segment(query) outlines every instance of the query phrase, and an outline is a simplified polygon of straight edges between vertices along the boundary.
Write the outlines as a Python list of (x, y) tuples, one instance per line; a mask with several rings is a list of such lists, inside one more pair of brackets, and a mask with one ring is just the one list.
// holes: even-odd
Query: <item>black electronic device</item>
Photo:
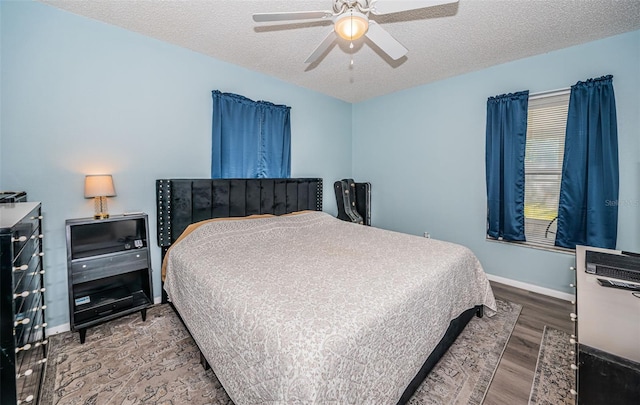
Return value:
[(598, 278), (597, 280), (600, 285), (604, 287), (616, 288), (628, 290), (633, 291), (640, 291), (640, 284), (629, 283), (617, 280), (613, 280), (605, 279)]
[(26, 192), (22, 191), (17, 192), (13, 191), (0, 191), (0, 203), (8, 203), (27, 202), (27, 196)]
[(614, 278), (620, 280), (635, 282), (640, 284), (640, 255), (636, 253), (626, 252), (619, 254), (591, 251), (587, 249), (586, 254), (586, 265), (585, 272), (599, 276)]

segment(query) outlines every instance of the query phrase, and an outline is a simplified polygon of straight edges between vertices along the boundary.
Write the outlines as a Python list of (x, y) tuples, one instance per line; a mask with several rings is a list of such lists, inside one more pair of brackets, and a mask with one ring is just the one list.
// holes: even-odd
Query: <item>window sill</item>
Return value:
[(561, 247), (546, 245), (538, 244), (530, 242), (507, 241), (499, 239), (495, 239), (487, 237), (485, 237), (485, 240), (491, 242), (510, 245), (547, 251), (566, 254), (575, 255), (575, 250)]

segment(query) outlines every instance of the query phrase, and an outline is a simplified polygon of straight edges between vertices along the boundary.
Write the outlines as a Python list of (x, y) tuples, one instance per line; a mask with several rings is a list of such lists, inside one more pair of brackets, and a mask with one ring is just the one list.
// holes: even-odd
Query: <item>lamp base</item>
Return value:
[(95, 197), (94, 200), (95, 213), (94, 218), (97, 219), (105, 219), (109, 218), (109, 216), (107, 206), (107, 198), (105, 197)]

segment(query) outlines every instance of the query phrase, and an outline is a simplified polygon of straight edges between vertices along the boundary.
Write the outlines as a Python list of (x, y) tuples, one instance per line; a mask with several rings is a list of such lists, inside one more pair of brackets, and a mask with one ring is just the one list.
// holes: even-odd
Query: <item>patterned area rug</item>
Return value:
[[(193, 405), (229, 405), (233, 404), (211, 370), (205, 371), (199, 363), (199, 352), (190, 336), (169, 305), (158, 305), (147, 310), (147, 321), (143, 322), (139, 312), (89, 329), (85, 345), (80, 345), (78, 334), (69, 332), (50, 337), (48, 362), (41, 404), (88, 405), (122, 404)], [(520, 313), (522, 306), (498, 300), (498, 312), (494, 317), (473, 318), (450, 349), (436, 366), (409, 402), (414, 405), (441, 404), (481, 404)]]
[(571, 389), (575, 389), (574, 373), (570, 367), (574, 359), (570, 352), (572, 349), (570, 341), (570, 337), (567, 333), (545, 326), (537, 362), (535, 374), (529, 401), (529, 405), (555, 405), (560, 404), (573, 405), (575, 402), (575, 398), (570, 392)]

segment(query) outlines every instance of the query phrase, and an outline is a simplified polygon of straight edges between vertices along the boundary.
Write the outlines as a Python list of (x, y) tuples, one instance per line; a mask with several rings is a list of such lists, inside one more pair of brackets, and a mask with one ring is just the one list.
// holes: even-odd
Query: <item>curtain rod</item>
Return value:
[(572, 87), (566, 87), (557, 89), (553, 90), (549, 90), (535, 93), (530, 93), (529, 96), (530, 99), (542, 98), (554, 93), (565, 93), (570, 92), (571, 88)]

